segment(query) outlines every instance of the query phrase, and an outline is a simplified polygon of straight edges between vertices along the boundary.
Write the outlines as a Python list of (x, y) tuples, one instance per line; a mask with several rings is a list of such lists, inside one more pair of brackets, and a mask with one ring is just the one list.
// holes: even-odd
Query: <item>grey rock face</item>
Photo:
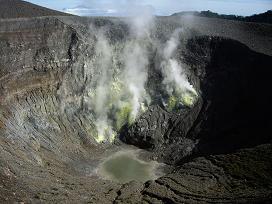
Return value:
[(154, 151), (157, 157), (162, 158), (166, 156), (168, 163), (174, 162), (178, 157), (183, 157), (187, 156), (191, 154), (197, 142), (189, 138), (186, 138), (186, 135), (193, 125), (200, 111), (202, 102), (201, 104), (200, 98), (199, 101), (194, 107), (182, 110), (177, 113), (170, 113), (158, 106), (152, 107), (137, 120), (124, 134), (123, 140), (129, 144), (133, 144), (142, 148), (147, 149)]
[[(254, 34), (258, 45), (252, 46), (247, 37), (241, 40), (239, 35), (232, 35), (233, 40), (215, 37), (201, 36), (209, 31), (209, 27), (217, 24), (207, 25), (202, 33), (176, 18), (156, 18), (156, 26), (150, 37), (164, 43), (179, 25), (184, 26), (185, 32), (175, 57), (184, 63), (184, 67), (189, 79), (199, 94), (197, 102), (190, 108), (181, 107), (171, 112), (164, 107), (162, 97), (161, 73), (155, 71), (161, 59), (158, 50), (150, 45), (148, 51), (149, 64), (148, 80), (146, 85), (153, 102), (131, 125), (124, 124), (120, 137), (122, 141), (149, 150), (152, 157), (173, 165), (174, 171), (157, 180), (142, 184), (134, 182), (122, 185), (100, 179), (95, 172), (97, 164), (106, 156), (121, 148), (125, 144), (98, 144), (95, 138), (94, 110), (89, 107), (92, 101), (87, 100), (96, 83), (101, 70), (94, 66), (97, 61), (96, 49), (99, 36), (95, 35), (95, 30), (106, 26), (105, 37), (114, 48), (111, 72), (118, 71), (122, 64), (117, 60), (124, 42), (129, 39), (129, 28), (123, 20), (104, 18), (50, 17), (14, 20), (0, 20), (0, 185), (0, 202), (47, 202), (134, 203), (189, 203), (204, 202), (229, 203), (262, 202), (271, 200), (271, 144), (257, 146), (271, 141), (271, 137), (265, 133), (269, 128), (271, 110), (269, 100), (271, 94), (269, 90), (271, 71), (271, 56), (254, 52), (263, 48), (264, 52), (268, 54), (267, 43), (271, 36), (262, 41), (259, 36)], [(238, 30), (245, 24), (230, 25)], [(239, 42), (252, 47), (258, 46), (254, 51)]]

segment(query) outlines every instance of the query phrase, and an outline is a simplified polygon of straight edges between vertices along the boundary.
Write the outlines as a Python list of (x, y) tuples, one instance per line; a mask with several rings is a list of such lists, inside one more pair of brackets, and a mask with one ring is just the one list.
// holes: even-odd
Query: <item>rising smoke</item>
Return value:
[(97, 141), (99, 142), (103, 141), (106, 137), (110, 137), (113, 133), (110, 122), (108, 118), (108, 112), (107, 105), (110, 92), (110, 82), (112, 78), (112, 75), (110, 67), (112, 63), (112, 49), (104, 35), (103, 31), (98, 31), (98, 37), (96, 47), (97, 64), (94, 67), (98, 67), (101, 72), (97, 81), (97, 85), (94, 96), (94, 108), (96, 119), (95, 124), (97, 128)]
[[(97, 70), (98, 73), (94, 74), (93, 84), (89, 88), (87, 100), (90, 110), (93, 110), (93, 119), (96, 130), (92, 133), (95, 139), (98, 143), (105, 142), (112, 142), (116, 135), (123, 125), (133, 123), (141, 113), (145, 112), (151, 102), (151, 98), (148, 93), (146, 85), (148, 80), (148, 69), (150, 66), (150, 52), (162, 46), (151, 35), (154, 25), (154, 18), (150, 12), (146, 11), (138, 15), (126, 19), (126, 23), (130, 26), (130, 35), (123, 42), (111, 43), (106, 36), (104, 27), (96, 30), (95, 26), (91, 26), (91, 30), (95, 33), (96, 42), (95, 47), (95, 53), (93, 58), (88, 65), (90, 69)], [(193, 105), (197, 93), (190, 84), (186, 75), (180, 63), (175, 59), (174, 54), (179, 44), (179, 37), (182, 33), (182, 29), (177, 29), (163, 47), (161, 54), (161, 61), (159, 69), (163, 75), (163, 81), (161, 82), (169, 96), (165, 103), (166, 107), (171, 110), (179, 104), (190, 106)]]
[(169, 96), (170, 96), (168, 100), (168, 104), (166, 104), (170, 110), (176, 107), (180, 103), (186, 106), (191, 106), (194, 104), (197, 94), (197, 93), (191, 84), (190, 84), (185, 71), (180, 63), (174, 58), (174, 54), (179, 45), (180, 39), (179, 41), (179, 37), (184, 31), (180, 28), (174, 31), (171, 37), (167, 42), (162, 52), (162, 57), (163, 59), (161, 63), (161, 70), (164, 77), (163, 83), (166, 87), (166, 90)]
[[(94, 123), (96, 127), (95, 138), (97, 142), (109, 141), (113, 141), (117, 131), (126, 123), (131, 123), (136, 119), (140, 112), (144, 112), (149, 103), (150, 99), (146, 91), (145, 86), (148, 76), (148, 67), (149, 63), (148, 56), (148, 47), (150, 44), (149, 28), (151, 28), (152, 17), (149, 13), (146, 17), (142, 16), (138, 18), (129, 18), (130, 31), (130, 35), (126, 41), (122, 43), (110, 44), (108, 40), (105, 36), (105, 29), (104, 28), (96, 30), (95, 26), (91, 26), (91, 30), (95, 33), (96, 38), (95, 53), (95, 57), (89, 64), (90, 69), (100, 70), (95, 75), (94, 81), (96, 81), (95, 85), (89, 87), (89, 105), (91, 110), (94, 110)], [(119, 65), (115, 65), (114, 62), (118, 62)], [(148, 19), (148, 21), (144, 21), (144, 19)]]
[(150, 44), (150, 30), (153, 26), (153, 16), (148, 10), (144, 10), (140, 15), (135, 11), (132, 12), (136, 15), (129, 19), (130, 22), (131, 38), (130, 42), (126, 43), (123, 55), (124, 57), (125, 66), (124, 75), (125, 83), (128, 87), (129, 91), (132, 96), (132, 119), (135, 120), (141, 108), (143, 109), (148, 102), (149, 98), (145, 88), (146, 82), (148, 78), (148, 71), (149, 59), (148, 47)]

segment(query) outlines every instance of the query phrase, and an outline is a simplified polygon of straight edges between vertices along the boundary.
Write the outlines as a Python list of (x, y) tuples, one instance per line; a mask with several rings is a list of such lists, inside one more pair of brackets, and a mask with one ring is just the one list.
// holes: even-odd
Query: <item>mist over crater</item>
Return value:
[[(104, 26), (97, 29), (94, 25), (90, 25), (89, 29), (91, 33), (94, 47), (94, 52), (92, 56), (84, 62), (84, 68), (86, 71), (86, 77), (90, 79), (85, 82), (84, 97), (83, 105), (91, 112), (96, 130), (92, 134), (95, 139), (98, 143), (105, 142), (113, 142), (121, 128), (125, 125), (130, 125), (143, 113), (147, 111), (150, 105), (160, 105), (167, 111), (191, 107), (197, 101), (198, 93), (190, 83), (185, 68), (183, 68), (181, 50), (177, 51), (183, 32), (181, 28), (175, 29), (166, 42), (159, 41), (154, 36), (155, 31), (152, 27), (154, 20), (152, 16), (145, 17), (141, 16), (141, 19), (137, 16), (127, 20), (128, 30), (128, 36), (119, 41), (111, 42), (106, 33), (110, 31), (110, 27)], [(155, 82), (151, 77), (153, 71), (160, 75)], [(145, 21), (148, 17), (150, 22)], [(157, 86), (153, 89), (151, 86)]]
[(261, 203), (271, 200), (271, 149), (270, 123), (271, 107), (270, 103), (271, 93), (270, 89), (272, 60), (271, 41), (272, 37), (271, 26), (266, 24), (239, 22), (220, 19), (192, 16), (184, 16), (154, 17), (149, 11), (144, 11), (139, 15), (128, 17), (92, 17), (58, 16), (0, 19), (0, 202), (51, 203), (212, 203)]

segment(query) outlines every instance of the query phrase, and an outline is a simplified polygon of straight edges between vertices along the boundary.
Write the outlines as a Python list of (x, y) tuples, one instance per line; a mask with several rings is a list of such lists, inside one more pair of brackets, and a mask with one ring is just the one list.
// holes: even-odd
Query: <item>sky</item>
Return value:
[(26, 1), (53, 9), (59, 10), (78, 15), (89, 16), (121, 16), (126, 15), (130, 13), (131, 9), (140, 11), (143, 9), (148, 9), (156, 15), (170, 15), (176, 12), (185, 11), (197, 11), (210, 10), (222, 14), (230, 14), (241, 15), (245, 16), (264, 12), (268, 10), (272, 10), (272, 0), (26, 0)]

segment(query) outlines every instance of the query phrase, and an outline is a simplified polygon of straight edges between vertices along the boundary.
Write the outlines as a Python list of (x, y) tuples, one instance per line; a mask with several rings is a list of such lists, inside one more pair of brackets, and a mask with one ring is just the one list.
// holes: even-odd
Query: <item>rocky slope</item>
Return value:
[[(123, 69), (123, 63), (120, 57), (125, 42), (134, 43), (126, 19), (111, 18), (43, 17), (24, 19), (9, 19), (0, 21), (0, 164), (0, 201), (7, 202), (45, 203), (213, 203), (262, 203), (271, 200), (272, 189), (271, 182), (271, 139), (269, 126), (271, 111), (269, 100), (271, 93), (269, 89), (272, 63), (271, 50), (271, 27), (267, 25), (236, 23), (199, 18), (193, 21), (174, 17), (157, 18), (149, 39), (145, 41), (148, 71), (146, 88), (152, 100), (147, 109), (133, 122), (129, 124), (129, 118), (121, 122), (120, 141), (118, 137), (113, 144), (107, 142), (99, 144), (97, 136), (94, 110), (91, 91), (95, 89), (97, 79), (104, 65), (99, 62), (101, 54), (105, 64), (108, 52), (98, 54), (97, 48), (107, 45), (104, 40), (99, 41), (100, 28), (112, 51), (109, 69), (115, 73)], [(101, 160), (114, 152), (127, 147), (123, 142), (147, 149), (149, 157), (170, 164), (172, 171), (159, 179), (145, 183), (132, 182), (124, 185), (100, 179), (94, 171)], [(199, 96), (193, 106), (179, 107), (169, 110), (162, 99), (165, 95), (162, 84), (162, 73), (157, 68), (163, 59), (158, 48), (153, 43), (164, 44), (171, 36), (176, 29), (182, 27), (184, 31), (178, 37), (179, 44), (173, 57), (182, 64), (190, 82), (196, 90)]]
[(71, 15), (66, 13), (60, 12), (43, 7), (35, 5), (25, 1), (17, 0), (0, 0), (0, 19), (15, 18), (37, 17), (42, 16), (66, 16)]
[[(269, 160), (271, 159), (271, 145), (264, 145), (249, 149), (245, 149), (232, 154), (219, 155), (206, 157), (200, 157), (184, 164), (176, 169), (174, 172), (156, 180), (146, 183), (143, 187), (134, 183), (123, 186), (120, 191), (119, 195), (116, 199), (116, 203), (137, 203), (141, 197), (141, 203), (269, 203), (271, 199), (271, 170), (271, 164)], [(131, 189), (139, 187), (140, 190), (131, 191)]]

